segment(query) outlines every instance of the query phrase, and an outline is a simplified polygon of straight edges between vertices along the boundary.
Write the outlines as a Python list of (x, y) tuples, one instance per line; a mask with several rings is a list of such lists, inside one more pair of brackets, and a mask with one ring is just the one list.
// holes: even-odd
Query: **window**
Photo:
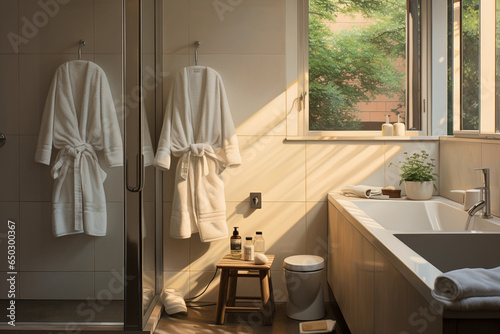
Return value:
[(500, 113), (495, 112), (500, 108), (500, 90), (496, 87), (500, 80), (500, 0), (452, 0), (453, 14), (450, 19), (453, 23), (453, 37), (450, 49), (453, 53), (452, 71), (453, 75), (450, 86), (453, 96), (453, 104), (454, 134), (460, 136), (485, 136), (498, 137)]
[(304, 0), (302, 17), (306, 18), (302, 28), (304, 32), (300, 48), (308, 51), (303, 54), (301, 72), (305, 74), (299, 88), (303, 91), (305, 112), (303, 121), (304, 135), (309, 136), (322, 135), (341, 136), (349, 135), (372, 136), (380, 135), (381, 126), (385, 121), (385, 115), (390, 115), (390, 123), (396, 122), (399, 116), (409, 129), (414, 130), (416, 134), (425, 127), (426, 122), (422, 118), (421, 107), (425, 102), (426, 94), (422, 86), (424, 76), (422, 55), (425, 50), (421, 47), (423, 29), (421, 15), (422, 9), (421, 0), (382, 0), (360, 1)]

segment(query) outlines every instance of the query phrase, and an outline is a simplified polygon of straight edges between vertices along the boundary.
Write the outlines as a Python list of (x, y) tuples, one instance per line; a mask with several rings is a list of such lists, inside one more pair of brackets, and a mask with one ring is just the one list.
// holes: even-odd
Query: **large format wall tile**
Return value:
[(189, 30), (191, 39), (202, 41), (203, 48), (199, 51), (204, 53), (267, 54), (285, 54), (285, 0), (266, 1), (268, 0), (236, 1), (229, 2), (218, 1), (190, 0)]
[(95, 254), (94, 267), (96, 271), (101, 271), (122, 270), (124, 263), (124, 242), (125, 238), (124, 233), (124, 207), (123, 203), (107, 202), (107, 231), (106, 236), (100, 237), (93, 237), (94, 241), (94, 250)]
[(243, 163), (240, 167), (227, 169), (223, 174), (226, 197), (226, 201), (247, 201), (251, 192), (261, 192), (263, 201), (305, 201), (305, 146), (303, 142), (288, 142), (284, 144), (284, 137), (278, 136), (239, 136), (240, 151)]
[[(302, 202), (265, 202), (262, 209), (251, 209), (248, 202), (227, 202), (227, 215), (229, 235), (232, 235), (233, 227), (239, 227), (239, 231), (243, 244), (247, 236), (254, 237), (256, 231), (262, 231), (266, 246), (266, 253), (276, 255), (273, 270), (280, 268), (284, 258), (291, 255), (305, 254), (306, 248), (306, 237), (305, 206)], [(201, 243), (197, 234), (192, 236), (190, 243), (190, 271), (195, 270), (201, 271), (214, 269), (217, 262), (225, 255), (229, 253), (230, 238), (210, 243)]]
[(19, 36), (18, 20), (18, 16), (19, 0), (2, 0), (0, 3), (0, 36), (3, 36), (0, 39), (0, 53), (17, 53), (17, 47), (18, 49), (17, 41), (21, 39), (22, 36)]
[[(53, 235), (52, 228), (52, 216), (51, 203), (45, 202), (21, 202), (21, 209), (20, 223), (21, 244), (23, 245), (18, 252), (18, 259), (24, 271), (93, 271), (95, 266), (94, 263), (95, 254), (94, 249), (94, 237), (83, 234), (70, 235), (55, 238)], [(39, 284), (45, 284), (41, 280)]]
[[(191, 239), (175, 239), (170, 236), (171, 203), (163, 203), (163, 266), (164, 270), (173, 271), (187, 271), (189, 267), (189, 246)], [(192, 236), (199, 239), (198, 233)]]
[(85, 300), (94, 298), (94, 272), (76, 272), (23, 272), (19, 278), (19, 282), (21, 289), (20, 299), (68, 299)]
[[(490, 187), (491, 209), (491, 213), (496, 216), (500, 216), (500, 205), (498, 200), (500, 197), (500, 169), (498, 168), (499, 164), (500, 150), (500, 145), (496, 143), (488, 144), (482, 143), (482, 164), (476, 168), (490, 168)], [(473, 171), (476, 175), (479, 174), (480, 178), (480, 182), (475, 185), (475, 187), (482, 186), (484, 181), (481, 171)]]
[(314, 142), (306, 144), (306, 157), (307, 181), (306, 188), (308, 201), (327, 201), (327, 192), (334, 191), (338, 191), (345, 186), (361, 184), (375, 186), (384, 186), (384, 147), (383, 143), (358, 142), (359, 143), (335, 142)]
[(110, 272), (95, 272), (94, 275), (95, 282), (94, 285), (94, 292), (95, 298), (99, 300), (106, 301), (111, 299), (116, 300), (124, 300), (124, 291), (125, 289), (123, 271), (121, 270), (114, 270)]
[[(188, 298), (190, 293), (190, 281), (189, 277), (190, 275), (188, 271), (164, 271), (163, 275), (164, 279), (164, 288), (174, 289), (178, 290), (182, 292), (184, 298)], [(216, 284), (215, 282), (212, 284)]]
[[(402, 142), (393, 144), (393, 142), (387, 142), (385, 148), (385, 186), (393, 186), (398, 189), (402, 189), (402, 195), (406, 195), (404, 184), (399, 185), (401, 172), (395, 165), (389, 166), (392, 163), (399, 166), (405, 161), (407, 156), (411, 156), (415, 153), (421, 154), (421, 151), (426, 151), (429, 155), (428, 159), (432, 159), (435, 166), (434, 172), (439, 175), (439, 145), (435, 142)], [(438, 188), (438, 192), (434, 191), (434, 195), (437, 195), (439, 191), (439, 178), (437, 174), (436, 177), (435, 184)]]
[(7, 136), (7, 140), (4, 146), (0, 150), (0, 161), (2, 162), (0, 165), (0, 185), (2, 190), (0, 193), (0, 202), (6, 201), (11, 202), (15, 202), (19, 201), (20, 192), (19, 190), (20, 174), (19, 170), (20, 162), (20, 136), (16, 135)]
[(41, 6), (46, 2), (34, 0), (24, 0), (19, 2), (19, 30), (28, 41), (26, 44), (22, 44), (19, 49), (21, 53), (70, 53), (76, 58), (80, 39), (84, 39), (86, 42), (83, 53), (94, 53), (94, 21), (93, 0), (73, 0), (60, 5), (58, 1), (51, 2), (52, 6)]
[(4, 54), (0, 54), (0, 72), (2, 75), (0, 78), (0, 105), (2, 109), (0, 113), (0, 131), (6, 135), (19, 134), (19, 88), (18, 65), (18, 59), (17, 55)]
[(163, 12), (163, 53), (188, 54), (192, 50), (192, 44), (195, 41), (191, 41), (189, 37), (189, 12), (190, 2), (185, 0), (170, 0), (163, 2), (164, 9)]
[[(21, 246), (20, 241), (20, 202), (0, 202), (0, 254), (4, 254), (0, 258), (0, 271), (18, 271), (21, 269), (18, 260), (15, 264), (9, 263), (15, 267), (13, 268), (9, 268), (8, 255), (12, 255), (16, 256)], [(14, 242), (13, 246), (15, 247), (14, 254), (9, 253), (9, 240), (11, 240), (11, 244)], [(9, 223), (10, 220), (14, 223)], [(3, 295), (5, 299), (6, 294)], [(10, 236), (8, 235), (10, 230)]]
[(20, 159), (20, 201), (40, 201), (47, 202), (52, 200), (52, 196), (53, 180), (50, 173), (51, 166), (39, 163), (35, 161), (35, 155), (38, 136), (20, 136), (20, 150), (21, 154)]
[(122, 31), (123, 27), (122, 16), (122, 0), (94, 0), (94, 20), (95, 42), (95, 53), (116, 53), (121, 54), (122, 50)]
[(477, 142), (457, 141), (442, 140), (440, 143), (440, 168), (439, 172), (440, 176), (440, 195), (460, 203), (462, 202), (462, 194), (451, 193), (450, 190), (470, 189), (481, 185), (482, 180), (480, 171), (474, 171), (474, 168), (479, 168), (482, 166), (481, 155), (481, 143)]

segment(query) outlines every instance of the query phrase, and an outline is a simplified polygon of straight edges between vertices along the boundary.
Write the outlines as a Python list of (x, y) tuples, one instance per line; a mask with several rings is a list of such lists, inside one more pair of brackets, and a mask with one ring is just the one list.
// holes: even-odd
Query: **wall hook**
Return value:
[(83, 39), (79, 41), (78, 54), (78, 59), (81, 60), (82, 58), (82, 49), (86, 44), (85, 39), (84, 41)]
[(200, 41), (196, 41), (194, 44), (195, 48), (195, 64), (197, 67), (198, 63), (198, 48), (200, 47), (201, 43)]

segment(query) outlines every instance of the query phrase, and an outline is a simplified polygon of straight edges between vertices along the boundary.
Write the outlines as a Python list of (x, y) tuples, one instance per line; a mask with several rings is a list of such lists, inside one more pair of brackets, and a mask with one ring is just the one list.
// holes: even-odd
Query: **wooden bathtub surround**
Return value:
[[(274, 302), (273, 289), (270, 269), (275, 256), (267, 254), (268, 260), (265, 264), (258, 265), (253, 261), (235, 260), (228, 254), (217, 263), (216, 267), (221, 270), (221, 276), (218, 297), (216, 312), (216, 324), (224, 324), (225, 318), (225, 314), (229, 312), (261, 312), (263, 316), (263, 325), (272, 325), (273, 314), (275, 307)], [(249, 277), (258, 278), (260, 282), (260, 296), (236, 296), (237, 284), (238, 277)], [(235, 306), (237, 300), (261, 300), (262, 307), (239, 306)]]
[[(409, 267), (405, 264), (400, 256), (408, 256), (406, 250), (390, 248), (381, 241), (382, 235), (379, 229), (370, 231), (370, 225), (364, 225), (342, 204), (338, 202), (335, 196), (329, 194), (328, 213), (328, 247), (327, 280), (352, 334), (389, 334), (416, 333), (435, 334), (500, 333), (500, 311), (451, 311), (443, 308), (430, 294), (431, 288)], [(470, 242), (469, 238), (483, 237), (500, 239), (500, 234), (486, 236), (457, 234), (440, 234), (431, 236), (442, 241), (441, 245), (434, 240), (436, 250), (446, 252), (451, 258), (462, 257), (449, 246), (454, 246), (449, 239), (453, 238), (457, 248)], [(433, 243), (427, 242), (421, 247), (431, 247)], [(494, 240), (490, 240), (490, 244), (494, 244)], [(371, 233), (378, 230), (379, 234)], [(390, 237), (398, 240), (395, 236)]]
[(330, 202), (328, 209), (329, 220), (328, 227), (329, 258), (328, 263), (328, 282), (332, 290), (352, 334), (367, 333), (373, 334), (404, 333), (442, 333), (442, 318), (429, 308), (429, 304), (379, 250)]

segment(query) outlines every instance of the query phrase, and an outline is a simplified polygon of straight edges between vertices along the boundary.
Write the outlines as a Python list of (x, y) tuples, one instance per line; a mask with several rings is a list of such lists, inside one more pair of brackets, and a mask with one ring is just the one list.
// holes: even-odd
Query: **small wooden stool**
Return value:
[[(266, 254), (268, 261), (266, 264), (258, 265), (253, 261), (236, 260), (227, 255), (222, 258), (216, 266), (221, 269), (221, 274), (216, 314), (216, 324), (224, 324), (226, 312), (261, 312), (263, 315), (264, 325), (271, 325), (275, 306), (274, 301), (273, 290), (270, 269), (275, 256)], [(238, 277), (255, 277), (260, 279), (261, 297), (236, 296), (237, 280)], [(262, 300), (262, 308), (258, 307), (236, 307), (235, 304), (236, 299), (257, 300)]]

